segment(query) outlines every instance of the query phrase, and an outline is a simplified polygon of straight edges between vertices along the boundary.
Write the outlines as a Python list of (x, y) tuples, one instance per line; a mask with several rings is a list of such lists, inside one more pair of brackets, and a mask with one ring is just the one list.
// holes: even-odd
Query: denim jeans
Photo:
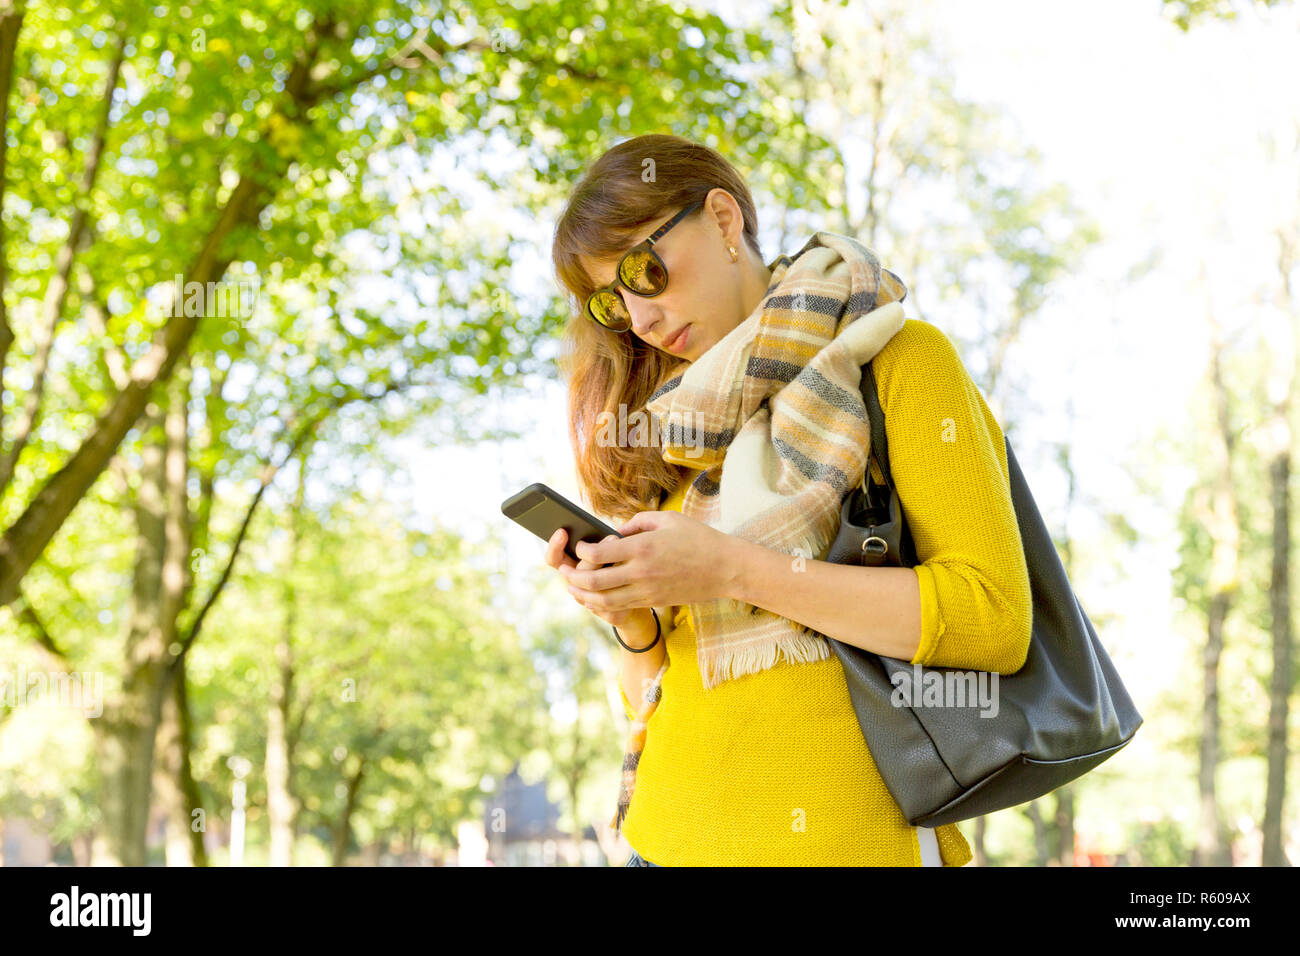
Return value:
[(631, 855), (623, 866), (632, 867), (636, 866), (647, 867), (659, 866), (650, 862), (642, 857), (633, 849)]

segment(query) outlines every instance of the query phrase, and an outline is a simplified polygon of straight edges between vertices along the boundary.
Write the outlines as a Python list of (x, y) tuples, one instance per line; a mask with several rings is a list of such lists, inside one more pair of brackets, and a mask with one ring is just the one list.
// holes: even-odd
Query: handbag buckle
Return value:
[(880, 565), (887, 559), (889, 549), (888, 544), (883, 537), (872, 534), (863, 540), (861, 547), (863, 555), (863, 563), (871, 565)]

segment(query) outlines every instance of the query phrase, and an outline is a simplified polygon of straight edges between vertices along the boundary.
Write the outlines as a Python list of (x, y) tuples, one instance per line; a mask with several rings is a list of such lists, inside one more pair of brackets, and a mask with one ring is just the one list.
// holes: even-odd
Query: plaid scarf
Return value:
[[(906, 288), (898, 276), (882, 268), (875, 254), (850, 237), (818, 231), (794, 257), (781, 256), (773, 263), (770, 284), (756, 311), (694, 361), (675, 366), (645, 406), (659, 422), (664, 460), (702, 470), (685, 492), (681, 512), (727, 533), (795, 557), (821, 559), (835, 538), (843, 496), (863, 480), (869, 453), (870, 427), (860, 389), (863, 367), (903, 326)], [(833, 656), (828, 643), (817, 631), (768, 611), (726, 598), (688, 605), (697, 641), (697, 656), (704, 687), (772, 667), (783, 657), (790, 663), (816, 662)], [(618, 830), (629, 807), (648, 720), (656, 708), (667, 661), (647, 686), (627, 741), (618, 810), (610, 826)]]

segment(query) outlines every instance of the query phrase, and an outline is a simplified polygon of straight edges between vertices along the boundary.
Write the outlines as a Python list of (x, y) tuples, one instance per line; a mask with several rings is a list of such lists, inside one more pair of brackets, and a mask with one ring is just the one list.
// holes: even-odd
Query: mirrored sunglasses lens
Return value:
[(631, 290), (640, 294), (655, 294), (664, 290), (667, 279), (666, 271), (660, 260), (650, 251), (636, 251), (629, 254), (622, 260), (620, 278)]
[(611, 292), (604, 291), (594, 294), (590, 302), (590, 310), (594, 317), (602, 324), (614, 330), (624, 330), (630, 323), (630, 318), (620, 297)]

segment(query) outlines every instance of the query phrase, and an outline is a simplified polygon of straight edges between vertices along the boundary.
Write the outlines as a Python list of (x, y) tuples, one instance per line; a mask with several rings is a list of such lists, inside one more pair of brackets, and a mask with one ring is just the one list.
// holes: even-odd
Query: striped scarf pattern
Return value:
[[(822, 559), (837, 534), (842, 497), (863, 480), (869, 455), (870, 425), (860, 389), (863, 368), (906, 323), (901, 303), (908, 291), (899, 276), (883, 268), (873, 252), (850, 237), (819, 231), (792, 257), (781, 255), (773, 264), (769, 288), (752, 314), (701, 356), (674, 367), (645, 405), (660, 427), (663, 459), (702, 470), (685, 492), (681, 513), (734, 536), (798, 558)], [(794, 621), (727, 597), (688, 606), (697, 641), (697, 657), (704, 687), (768, 669), (780, 661), (807, 663), (828, 659), (833, 653), (822, 635)], [(657, 706), (667, 661), (645, 690), (626, 747), (618, 809), (611, 826), (618, 830), (630, 804), (647, 724)]]

